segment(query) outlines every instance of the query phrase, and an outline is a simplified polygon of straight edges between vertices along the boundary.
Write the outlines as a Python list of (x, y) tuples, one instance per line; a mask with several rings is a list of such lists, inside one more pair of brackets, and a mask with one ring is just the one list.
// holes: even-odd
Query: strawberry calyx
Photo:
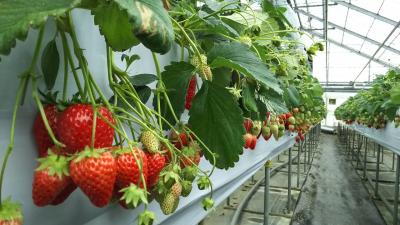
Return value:
[(22, 220), (23, 218), (21, 206), (21, 204), (16, 202), (12, 202), (10, 198), (8, 198), (1, 203), (0, 212), (0, 221)]
[(211, 198), (207, 197), (202, 200), (202, 205), (204, 210), (207, 211), (213, 207), (214, 206), (214, 202)]
[(106, 150), (101, 148), (99, 149), (93, 149), (87, 146), (86, 146), (84, 150), (80, 152), (76, 155), (74, 160), (75, 162), (79, 162), (84, 159), (87, 158), (100, 158), (103, 153), (107, 151)]
[(38, 160), (40, 164), (36, 171), (39, 171), (47, 169), (50, 176), (52, 176), (56, 175), (61, 179), (65, 174), (65, 176), (69, 176), (69, 159), (66, 157), (62, 155), (58, 155), (54, 154), (50, 149), (48, 152), (48, 156), (43, 158), (39, 158)]
[(149, 204), (148, 203), (147, 198), (147, 194), (145, 190), (141, 188), (134, 184), (131, 184), (131, 185), (127, 187), (120, 190), (119, 192), (123, 193), (121, 198), (120, 199), (120, 200), (125, 201), (126, 205), (136, 207), (141, 203)]
[(139, 215), (138, 224), (139, 225), (149, 225), (153, 224), (153, 223), (155, 219), (155, 213), (151, 211), (147, 210), (145, 210)]
[(197, 183), (199, 190), (204, 190), (210, 187), (211, 186), (211, 182), (209, 178), (210, 177), (204, 176), (202, 176), (198, 179)]

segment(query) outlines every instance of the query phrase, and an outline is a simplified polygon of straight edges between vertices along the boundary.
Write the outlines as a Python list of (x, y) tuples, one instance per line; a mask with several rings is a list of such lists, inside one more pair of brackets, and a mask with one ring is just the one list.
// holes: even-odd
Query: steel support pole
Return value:
[[(396, 171), (395, 187), (394, 196), (394, 202), (393, 219), (393, 224), (396, 225), (398, 224), (398, 206), (399, 188), (399, 180), (400, 164), (398, 163), (397, 162)], [(400, 157), (398, 154), (397, 157), (397, 161), (399, 162)]]
[(308, 163), (310, 169), (311, 166), (311, 156), (312, 142), (312, 138), (309, 136), (308, 140), (309, 144), (308, 149)]
[(298, 150), (297, 165), (297, 183), (296, 187), (299, 188), (300, 186), (300, 163), (301, 155), (302, 147), (302, 143), (300, 140), (298, 143)]
[(392, 170), (394, 170), (395, 162), (395, 154), (393, 151), (392, 158)]
[(381, 148), (379, 144), (378, 146), (377, 152), (376, 169), (375, 186), (375, 197), (378, 198), (378, 194), (379, 182), (379, 173), (380, 168), (379, 164), (380, 164), (379, 158), (380, 160)]
[(264, 195), (264, 220), (263, 225), (268, 225), (269, 223), (269, 211), (270, 213), (269, 204), (270, 198), (269, 194), (270, 188), (270, 175), (272, 164), (273, 163), (269, 160), (268, 160), (265, 165), (265, 176)]
[(288, 182), (287, 180), (288, 188), (288, 192), (287, 209), (289, 213), (291, 210), (291, 191), (292, 187), (291, 183), (292, 175), (292, 150), (290, 147), (288, 151), (289, 152), (288, 167)]
[(367, 159), (368, 143), (368, 139), (369, 138), (365, 137), (365, 141), (364, 154), (364, 158), (363, 173), (363, 178), (366, 179), (367, 179), (366, 174), (366, 169)]
[(304, 158), (304, 162), (303, 164), (304, 168), (304, 172), (305, 174), (307, 170), (306, 166), (307, 162), (306, 163), (307, 157), (307, 135), (304, 135), (304, 139), (303, 143), (304, 147), (303, 145)]

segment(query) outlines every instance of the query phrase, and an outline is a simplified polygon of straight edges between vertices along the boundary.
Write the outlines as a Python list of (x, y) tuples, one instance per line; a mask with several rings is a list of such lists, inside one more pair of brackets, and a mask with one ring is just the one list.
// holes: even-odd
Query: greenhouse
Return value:
[(86, 0), (0, 0), (0, 169), (0, 225), (257, 225), (399, 225), (400, 131), (400, 0)]

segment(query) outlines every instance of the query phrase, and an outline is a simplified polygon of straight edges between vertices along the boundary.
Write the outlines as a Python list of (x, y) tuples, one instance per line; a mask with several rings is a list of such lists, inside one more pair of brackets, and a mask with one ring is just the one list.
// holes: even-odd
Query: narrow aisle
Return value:
[(334, 135), (321, 134), (320, 143), (320, 150), (316, 153), (310, 173), (306, 183), (303, 188), (303, 192), (295, 211), (293, 217), (292, 225), (376, 225), (385, 224), (364, 187), (360, 178), (345, 157), (340, 151), (338, 137)]

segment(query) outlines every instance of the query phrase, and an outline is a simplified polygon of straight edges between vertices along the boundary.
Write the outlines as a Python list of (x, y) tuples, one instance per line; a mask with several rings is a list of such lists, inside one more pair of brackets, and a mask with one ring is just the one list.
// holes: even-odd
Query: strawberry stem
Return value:
[(42, 43), (45, 26), (41, 26), (38, 38), (36, 42), (34, 54), (30, 65), (27, 71), (22, 74), (20, 82), (17, 91), (17, 93), (13, 109), (10, 131), (10, 135), (9, 144), (5, 153), (2, 164), (0, 175), (0, 210), (2, 207), (3, 202), (2, 195), (2, 190), (5, 170), (7, 166), (8, 160), (13, 150), (14, 146), (15, 131), (16, 123), (17, 112), (26, 92), (26, 88), (31, 77), (32, 72), (36, 64)]
[(79, 95), (80, 93), (81, 98), (85, 98), (84, 94), (79, 78), (75, 68), (75, 64), (72, 58), (72, 57), (68, 43), (65, 33), (62, 31), (60, 31), (61, 38), (63, 46), (64, 51), (64, 55), (68, 60), (70, 67), (72, 71), (75, 82), (78, 89)]
[(47, 117), (44, 111), (42, 103), (41, 103), (39, 95), (37, 90), (36, 79), (35, 77), (32, 77), (32, 96), (39, 110), (42, 120), (49, 135), (54, 144), (58, 147), (65, 147), (65, 145), (57, 140), (52, 129), (51, 128), (47, 119)]

